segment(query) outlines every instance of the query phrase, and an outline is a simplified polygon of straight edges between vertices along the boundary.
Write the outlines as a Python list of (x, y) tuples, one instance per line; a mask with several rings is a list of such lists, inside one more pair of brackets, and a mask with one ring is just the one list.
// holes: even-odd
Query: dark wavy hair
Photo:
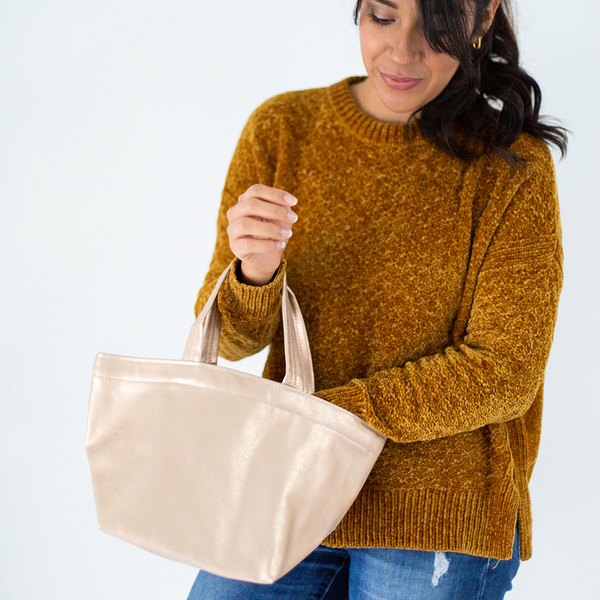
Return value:
[[(416, 0), (420, 23), (426, 39), (434, 51), (443, 52), (457, 59), (460, 64), (455, 74), (444, 90), (434, 99), (410, 115), (409, 122), (416, 120), (423, 136), (448, 154), (469, 161), (484, 154), (500, 156), (513, 168), (524, 168), (527, 161), (515, 153), (510, 147), (523, 131), (559, 147), (563, 159), (567, 151), (567, 129), (560, 125), (542, 121), (539, 115), (542, 94), (539, 85), (519, 64), (519, 51), (514, 31), (512, 11), (508, 0), (501, 0), (493, 21), (487, 32), (483, 35), (480, 49), (474, 49), (471, 40), (473, 35), (482, 34), (482, 19), (490, 0)], [(474, 143), (461, 144), (456, 134), (457, 125)], [(354, 12), (354, 23), (358, 26), (362, 0), (357, 0)], [(467, 7), (474, 16), (474, 27), (470, 29)], [(421, 110), (421, 116), (415, 116)]]

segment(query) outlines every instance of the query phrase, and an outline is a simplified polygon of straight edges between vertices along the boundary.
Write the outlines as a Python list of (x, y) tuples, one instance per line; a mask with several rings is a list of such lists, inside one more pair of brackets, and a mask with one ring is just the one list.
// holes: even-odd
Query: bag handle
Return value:
[[(300, 391), (310, 394), (314, 394), (314, 378), (311, 354), (306, 330), (301, 311), (295, 296), (287, 284), (287, 276), (285, 273), (282, 292), (282, 314), (286, 373), (282, 383)], [(217, 281), (213, 290), (201, 312), (191, 328), (182, 360), (199, 362), (210, 364), (217, 364), (221, 327), (221, 314), (218, 307), (217, 297), (222, 284), (233, 265), (233, 263), (226, 268)]]

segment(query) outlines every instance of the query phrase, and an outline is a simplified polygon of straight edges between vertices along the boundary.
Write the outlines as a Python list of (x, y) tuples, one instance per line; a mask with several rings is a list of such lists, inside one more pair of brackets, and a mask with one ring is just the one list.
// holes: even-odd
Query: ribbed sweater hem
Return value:
[[(463, 553), (502, 560), (511, 558), (518, 512), (518, 497), (514, 488), (503, 493), (484, 493), (469, 491), (435, 490), (380, 490), (363, 488), (357, 499), (337, 527), (321, 544), (331, 547), (383, 547)], [(530, 549), (521, 547), (522, 558), (526, 559)]]

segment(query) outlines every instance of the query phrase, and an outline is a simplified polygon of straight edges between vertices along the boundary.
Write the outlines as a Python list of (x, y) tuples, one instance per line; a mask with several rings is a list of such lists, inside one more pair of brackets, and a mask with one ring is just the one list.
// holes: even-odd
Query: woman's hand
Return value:
[(289, 208), (297, 203), (296, 198), (284, 191), (256, 183), (238, 198), (238, 203), (227, 211), (227, 216), (229, 221), (228, 232), (231, 250), (241, 262), (243, 282), (252, 285), (263, 285), (270, 282), (280, 263), (282, 254), (288, 241), (292, 234), (292, 226), (298, 219), (297, 215)]

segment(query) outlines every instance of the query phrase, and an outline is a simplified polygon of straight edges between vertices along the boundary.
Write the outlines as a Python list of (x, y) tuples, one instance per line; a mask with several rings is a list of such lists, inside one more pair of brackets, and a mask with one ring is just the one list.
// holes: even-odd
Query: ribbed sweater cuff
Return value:
[(254, 318), (263, 318), (268, 317), (279, 311), (281, 306), (281, 295), (286, 267), (286, 262), (284, 258), (270, 283), (260, 286), (253, 286), (240, 282), (238, 275), (241, 263), (238, 258), (235, 258), (228, 275), (223, 284), (218, 297), (219, 308), (224, 312), (239, 314)]
[(352, 381), (346, 385), (319, 391), (315, 395), (332, 403), (364, 419), (365, 419), (366, 397), (366, 392), (362, 386), (356, 381)]

